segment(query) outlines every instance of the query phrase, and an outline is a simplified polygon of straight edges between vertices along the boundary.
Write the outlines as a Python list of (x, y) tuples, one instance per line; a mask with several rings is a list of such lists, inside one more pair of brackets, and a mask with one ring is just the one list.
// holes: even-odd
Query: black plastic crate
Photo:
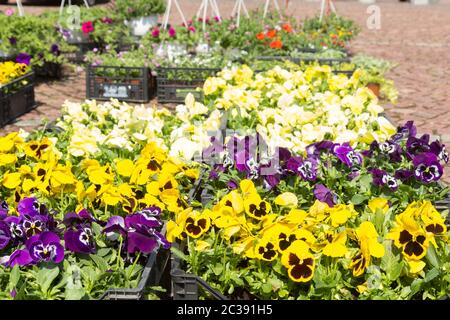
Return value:
[[(344, 58), (340, 59), (336, 58), (302, 58), (286, 56), (258, 56), (255, 60), (266, 61), (281, 61), (286, 60), (299, 65), (302, 64), (308, 64), (317, 62), (322, 65), (337, 66), (343, 63), (351, 63), (351, 58)], [(355, 70), (342, 70), (336, 69), (331, 72), (338, 74), (345, 74), (350, 77), (352, 76)]]
[(150, 69), (146, 67), (126, 67), (104, 66), (94, 66), (90, 65), (87, 69), (86, 76), (86, 95), (88, 99), (107, 100), (114, 98), (121, 101), (143, 103), (147, 102), (154, 96), (156, 83), (155, 79), (152, 75)]
[(61, 79), (63, 74), (62, 69), (62, 65), (58, 63), (50, 62), (44, 62), (42, 66), (33, 67), (36, 77), (42, 79), (42, 80), (53, 79)]
[(35, 76), (33, 72), (31, 72), (21, 77), (16, 79), (4, 86), (0, 88), (0, 127), (12, 122), (20, 116), (30, 111), (36, 107), (34, 88)]
[(157, 70), (157, 92), (158, 102), (163, 103), (183, 103), (187, 94), (192, 93), (197, 100), (202, 101), (203, 99), (203, 92), (196, 89), (202, 87), (206, 79), (215, 75), (222, 69), (218, 68), (189, 68), (167, 67), (159, 67)]
[[(137, 287), (135, 288), (120, 288), (108, 289), (98, 300), (139, 300), (143, 299), (148, 287), (159, 285), (165, 271), (166, 271), (170, 255), (170, 250), (160, 248), (156, 251), (151, 253), (148, 258)], [(164, 224), (162, 231), (164, 235), (166, 231), (166, 224)]]

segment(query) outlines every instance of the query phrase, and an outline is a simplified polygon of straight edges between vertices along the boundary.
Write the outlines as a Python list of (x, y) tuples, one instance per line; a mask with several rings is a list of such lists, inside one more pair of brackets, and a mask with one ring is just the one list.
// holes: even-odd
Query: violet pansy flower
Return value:
[(8, 214), (9, 210), (9, 208), (8, 204), (4, 201), (0, 201), (0, 220), (2, 220), (6, 218)]
[(64, 259), (64, 247), (61, 245), (59, 236), (53, 232), (47, 231), (37, 235), (36, 235), (27, 240), (26, 246), (33, 261), (37, 263), (42, 261), (46, 262), (50, 262), (59, 263)]
[(341, 145), (337, 144), (333, 147), (333, 151), (336, 156), (337, 157), (346, 165), (349, 167), (352, 167), (356, 165), (361, 165), (362, 163), (362, 155), (356, 152), (348, 143), (345, 143)]
[(384, 170), (378, 169), (373, 169), (368, 171), (372, 174), (373, 182), (376, 186), (381, 186), (379, 187), (385, 186), (389, 187), (392, 191), (396, 191), (398, 188), (398, 183), (397, 179), (389, 174)]
[(416, 178), (420, 181), (425, 183), (429, 183), (434, 181), (438, 181), (443, 175), (443, 168), (439, 161), (439, 160), (435, 154), (430, 152), (426, 152), (418, 155), (414, 157), (413, 162), (414, 168), (415, 166), (414, 173)]
[(31, 56), (25, 53), (19, 53), (16, 58), (16, 62), (18, 63), (22, 63), (30, 66)]
[(128, 253), (133, 254), (137, 252), (140, 252), (148, 254), (155, 250), (160, 245), (167, 249), (170, 247), (170, 244), (161, 233), (156, 230), (162, 226), (162, 223), (158, 219), (161, 212), (160, 208), (155, 206), (137, 212), (133, 214), (129, 215), (124, 218), (119, 216), (114, 216), (109, 219), (104, 229), (104, 232), (109, 233), (113, 232), (121, 234), (125, 239), (125, 246)]
[(316, 199), (327, 204), (330, 208), (333, 208), (337, 203), (337, 199), (330, 189), (321, 184), (316, 184), (313, 192)]
[(79, 224), (75, 229), (71, 229), (67, 230), (64, 234), (65, 248), (75, 253), (84, 253), (86, 254), (95, 253), (96, 249), (95, 241), (91, 227), (87, 225)]
[(0, 250), (5, 249), (3, 248), (7, 247), (11, 240), (11, 234), (10, 229), (8, 223), (4, 221), (0, 221)]
[(292, 171), (303, 178), (304, 180), (311, 181), (315, 181), (317, 177), (317, 171), (318, 163), (316, 159), (310, 158), (304, 159), (301, 157), (293, 157), (287, 161), (287, 169)]
[(407, 139), (410, 137), (415, 137), (417, 133), (417, 130), (413, 122), (414, 121), (408, 121), (404, 126), (400, 127), (398, 127), (397, 132), (397, 133), (392, 136), (392, 141), (396, 142)]
[(446, 162), (444, 163), (449, 163), (450, 158), (449, 154), (446, 149), (445, 145), (443, 144), (439, 141), (434, 141), (434, 142), (430, 144), (430, 152), (434, 153), (439, 159), (440, 160)]

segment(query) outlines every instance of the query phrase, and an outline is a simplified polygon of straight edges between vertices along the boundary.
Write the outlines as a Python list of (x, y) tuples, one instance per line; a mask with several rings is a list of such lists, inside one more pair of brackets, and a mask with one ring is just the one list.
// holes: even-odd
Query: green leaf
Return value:
[(10, 290), (14, 289), (17, 285), (20, 279), (20, 272), (19, 265), (15, 265), (12, 269), (10, 273), (10, 277), (9, 280)]
[(357, 194), (352, 197), (351, 202), (355, 205), (359, 205), (366, 201), (368, 198), (369, 197), (359, 194)]
[(59, 266), (49, 266), (42, 268), (37, 274), (36, 279), (37, 283), (40, 287), (42, 292), (46, 295), (52, 283), (57, 277), (58, 276), (60, 271), (58, 267)]
[(68, 300), (80, 300), (84, 297), (86, 293), (83, 287), (79, 288), (66, 288), (65, 293), (65, 299)]
[(184, 254), (183, 252), (178, 249), (174, 247), (171, 247), (171, 252), (177, 257), (185, 261), (188, 261), (189, 257)]
[(106, 272), (104, 271), (108, 270), (108, 265), (104, 258), (101, 257), (97, 255), (91, 254), (90, 256), (91, 258), (95, 263), (99, 269), (103, 272)]
[(435, 268), (440, 268), (440, 262), (436, 254), (436, 253), (435, 249), (433, 245), (430, 245), (427, 251), (426, 257), (428, 261)]
[(426, 275), (424, 280), (425, 282), (429, 282), (438, 276), (440, 272), (439, 273), (439, 269), (435, 268), (431, 269)]

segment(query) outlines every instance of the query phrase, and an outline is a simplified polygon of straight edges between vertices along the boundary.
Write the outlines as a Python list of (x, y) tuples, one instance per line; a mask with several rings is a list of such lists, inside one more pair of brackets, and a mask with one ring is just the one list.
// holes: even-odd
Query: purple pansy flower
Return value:
[(385, 141), (387, 142), (381, 143), (378, 145), (379, 151), (383, 154), (388, 155), (391, 161), (394, 162), (401, 162), (402, 160), (401, 153), (402, 155), (402, 150), (401, 146), (397, 143), (389, 141)]
[(328, 152), (332, 151), (335, 145), (335, 143), (331, 141), (325, 140), (320, 142), (314, 143), (306, 147), (306, 151), (308, 156), (310, 156), (319, 157), (322, 151), (326, 151)]
[(28, 250), (24, 249), (17, 249), (11, 254), (7, 263), (5, 264), (9, 267), (13, 268), (16, 264), (20, 266), (25, 266), (30, 265), (34, 261), (30, 254)]
[(340, 144), (336, 144), (333, 148), (333, 152), (343, 163), (349, 167), (351, 167), (355, 165), (361, 165), (362, 163), (362, 155), (356, 152), (348, 143), (345, 143), (341, 145)]
[(410, 137), (415, 137), (417, 133), (417, 130), (415, 126), (413, 121), (408, 121), (404, 126), (400, 127), (398, 127), (397, 132), (396, 134), (392, 136), (392, 141), (397, 142), (401, 140), (407, 139)]
[(47, 231), (37, 235), (36, 235), (27, 240), (26, 245), (27, 248), (31, 257), (35, 263), (42, 262), (40, 261), (49, 262), (60, 263), (64, 258), (64, 247), (61, 245), (59, 236), (53, 232)]
[(368, 171), (372, 174), (373, 182), (376, 186), (387, 186), (392, 190), (394, 191), (398, 189), (398, 182), (396, 178), (388, 174), (385, 170), (377, 169), (373, 169)]
[(64, 225), (68, 226), (80, 224), (85, 223), (90, 223), (96, 220), (94, 218), (88, 210), (84, 209), (77, 213), (71, 212), (66, 214), (64, 217), (63, 221), (62, 221)]
[(40, 214), (40, 205), (36, 198), (32, 197), (28, 197), (30, 198), (25, 198), (21, 200), (18, 204), (17, 210), (21, 216), (27, 215), (32, 217)]
[(79, 224), (75, 229), (71, 229), (67, 230), (64, 234), (65, 248), (75, 253), (87, 253), (85, 254), (95, 253), (96, 249), (93, 233), (91, 227), (88, 225)]
[(229, 190), (232, 190), (237, 189), (238, 185), (237, 182), (233, 181), (235, 180), (230, 180), (227, 182), (227, 186)]
[(445, 145), (440, 142), (440, 141), (437, 140), (430, 144), (430, 152), (434, 153), (439, 159), (440, 160), (446, 162), (444, 163), (448, 163), (450, 159), (449, 154), (446, 149)]
[(438, 158), (435, 154), (430, 152), (426, 152), (418, 155), (414, 157), (413, 162), (415, 168), (414, 173), (416, 178), (424, 183), (428, 183), (439, 180), (443, 174), (443, 168), (439, 162)]
[(406, 181), (412, 177), (414, 176), (414, 172), (410, 170), (406, 169), (398, 169), (395, 173), (395, 178), (400, 180), (402, 181)]
[(114, 216), (109, 219), (103, 231), (107, 233), (115, 232), (120, 233), (125, 239), (125, 245), (128, 253), (133, 254), (139, 251), (147, 254), (150, 253), (156, 249), (158, 245), (162, 245), (166, 249), (170, 247), (170, 244), (161, 233), (156, 230), (160, 228), (162, 224), (159, 219), (161, 209), (155, 206), (154, 206), (129, 215), (125, 218), (118, 216)]
[(43, 232), (48, 230), (48, 220), (47, 216), (39, 215), (37, 215), (32, 217), (30, 216), (26, 216), (22, 217), (22, 220), (21, 225), (26, 237), (29, 238), (37, 234), (39, 234)]
[(59, 47), (57, 44), (53, 44), (50, 49), (50, 50), (55, 56), (59, 56), (60, 52)]
[(295, 173), (300, 176), (305, 180), (310, 181), (315, 181), (317, 177), (317, 171), (318, 163), (316, 159), (310, 158), (304, 159), (301, 157), (296, 156), (288, 160), (287, 165), (287, 169)]
[(13, 37), (10, 37), (9, 40), (10, 44), (14, 46), (17, 44), (17, 38)]
[(330, 208), (332, 208), (337, 204), (337, 200), (336, 195), (334, 195), (330, 189), (321, 184), (316, 184), (314, 190), (314, 195), (316, 199), (327, 204)]
[(4, 201), (0, 201), (0, 220), (2, 220), (6, 218), (8, 214), (9, 210), (9, 208), (8, 204)]
[(424, 134), (423, 136), (419, 138), (415, 137), (409, 137), (406, 144), (406, 148), (408, 155), (412, 158), (413, 156), (423, 152), (427, 152), (430, 151), (430, 144), (429, 146), (430, 137), (428, 134)]
[(10, 228), (8, 223), (4, 221), (0, 221), (0, 250), (4, 249), (9, 244), (11, 239), (11, 235)]
[(30, 66), (31, 56), (25, 53), (19, 53), (16, 58), (16, 62), (18, 63), (22, 63)]
[(14, 241), (14, 243), (17, 243), (25, 239), (25, 232), (22, 223), (22, 218), (15, 216), (9, 216), (4, 220), (7, 224), (8, 222), (11, 237)]

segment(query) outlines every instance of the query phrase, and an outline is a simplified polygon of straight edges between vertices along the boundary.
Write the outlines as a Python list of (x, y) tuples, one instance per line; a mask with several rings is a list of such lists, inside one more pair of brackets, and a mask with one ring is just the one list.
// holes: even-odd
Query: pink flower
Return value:
[(9, 8), (5, 10), (5, 14), (6, 16), (10, 16), (14, 15), (15, 11), (13, 10), (15, 9)]
[(171, 27), (168, 32), (170, 37), (172, 37), (172, 38), (176, 36), (176, 30), (172, 27)]
[(160, 30), (157, 28), (156, 28), (152, 30), (152, 37), (157, 38), (158, 38), (160, 34)]
[(94, 31), (94, 27), (92, 21), (87, 21), (82, 24), (82, 30), (84, 34), (88, 34), (93, 32)]
[(221, 17), (219, 16), (215, 16), (214, 18), (216, 22), (220, 22), (221, 21)]
[(196, 30), (194, 26), (190, 26), (188, 29), (188, 31), (193, 32), (193, 33), (197, 31)]

